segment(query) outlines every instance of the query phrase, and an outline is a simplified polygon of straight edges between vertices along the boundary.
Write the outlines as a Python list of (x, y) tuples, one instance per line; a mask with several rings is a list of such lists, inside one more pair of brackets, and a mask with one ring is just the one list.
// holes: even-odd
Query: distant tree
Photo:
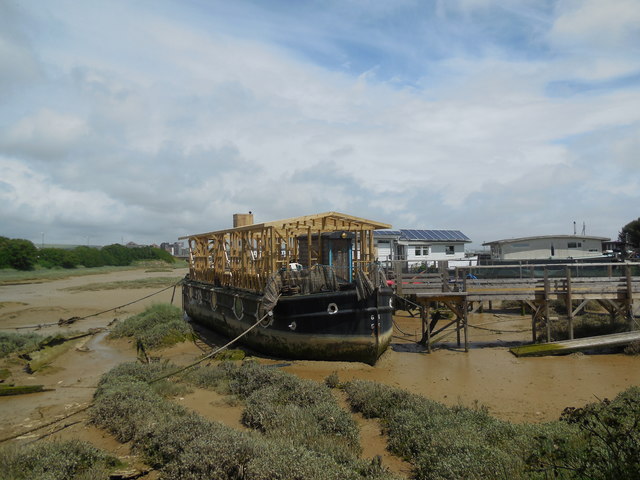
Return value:
[(31, 241), (23, 239), (12, 239), (8, 241), (3, 249), (5, 252), (3, 255), (8, 255), (8, 262), (9, 266), (18, 270), (32, 270), (37, 262), (37, 249)]
[(42, 266), (46, 268), (62, 267), (63, 268), (76, 268), (77, 260), (72, 251), (66, 249), (56, 248), (44, 248), (39, 250), (38, 255), (38, 263)]
[(9, 261), (9, 256), (8, 247), (10, 240), (9, 238), (0, 235), (0, 268), (7, 268), (10, 266)]
[(640, 249), (640, 218), (632, 221), (625, 225), (619, 233), (619, 241), (626, 242), (634, 249)]
[(105, 257), (99, 249), (91, 247), (85, 246), (80, 246), (72, 250), (74, 255), (77, 259), (77, 263), (84, 266), (88, 268), (105, 266), (107, 264), (104, 257)]
[(131, 250), (133, 250), (118, 244), (114, 244), (103, 247), (101, 250), (106, 260), (108, 265), (122, 266), (126, 266), (131, 264), (134, 257)]

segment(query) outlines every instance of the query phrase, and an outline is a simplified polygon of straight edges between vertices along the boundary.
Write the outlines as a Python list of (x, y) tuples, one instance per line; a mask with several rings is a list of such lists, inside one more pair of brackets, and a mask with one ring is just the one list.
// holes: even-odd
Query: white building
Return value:
[(599, 257), (603, 256), (602, 243), (611, 239), (605, 237), (566, 235), (549, 235), (547, 236), (535, 236), (492, 241), (482, 244), (491, 248), (491, 260), (558, 260), (579, 259), (593, 257)]
[(406, 260), (410, 266), (424, 263), (428, 266), (434, 265), (439, 261), (448, 261), (450, 267), (476, 265), (477, 259), (466, 258), (464, 246), (472, 241), (459, 230), (415, 230), (403, 229), (401, 230), (375, 230), (374, 235), (374, 241), (377, 252), (377, 258), (381, 263), (394, 260)]

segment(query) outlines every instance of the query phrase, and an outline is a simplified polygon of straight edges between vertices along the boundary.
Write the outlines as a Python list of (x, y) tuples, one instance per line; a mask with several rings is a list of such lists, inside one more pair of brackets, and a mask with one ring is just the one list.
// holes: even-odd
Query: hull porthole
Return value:
[(333, 303), (330, 303), (327, 308), (327, 311), (329, 315), (332, 315), (337, 313), (339, 309), (338, 308), (337, 304)]
[(214, 312), (217, 308), (217, 296), (216, 292), (212, 291), (211, 294), (210, 302), (211, 308)]
[(234, 314), (238, 320), (241, 320), (243, 316), (244, 312), (243, 303), (242, 299), (240, 296), (236, 295), (234, 299), (233, 309), (234, 313)]

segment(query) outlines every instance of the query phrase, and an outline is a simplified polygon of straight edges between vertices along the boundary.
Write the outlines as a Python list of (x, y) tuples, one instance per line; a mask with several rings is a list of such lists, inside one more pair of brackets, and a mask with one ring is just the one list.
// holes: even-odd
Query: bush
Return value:
[(35, 333), (20, 333), (0, 332), (0, 359), (14, 352), (19, 351), (31, 350), (35, 349), (44, 338), (43, 336)]
[(354, 380), (345, 384), (348, 400), (354, 410), (362, 412), (364, 416), (380, 418), (389, 437), (389, 449), (415, 466), (415, 479), (468, 479), (529, 478), (530, 469), (526, 462), (531, 444), (529, 433), (518, 426), (492, 418), (484, 409), (471, 409), (460, 406), (451, 408), (417, 395), (411, 394), (402, 390), (368, 381)]
[(72, 251), (58, 248), (44, 248), (38, 251), (38, 263), (45, 268), (53, 268), (57, 267), (70, 269), (71, 268), (75, 268), (78, 262), (77, 258)]
[(581, 478), (629, 480), (637, 479), (640, 471), (640, 387), (631, 387), (617, 396), (612, 402), (607, 399), (600, 402), (589, 404), (583, 408), (566, 408), (561, 418), (566, 423), (577, 426), (582, 449), (569, 451), (574, 454), (566, 456), (571, 460), (560, 466), (575, 470)]
[(9, 239), (5, 237), (0, 237), (0, 268), (10, 267), (19, 270), (32, 270), (37, 262), (37, 249), (31, 241), (22, 239)]
[(113, 329), (110, 335), (112, 338), (129, 337), (133, 338), (145, 348), (158, 348), (172, 345), (192, 338), (192, 328), (182, 319), (182, 311), (178, 307), (168, 304), (157, 304), (147, 308), (144, 312), (128, 318)]
[(77, 440), (66, 441), (42, 442), (25, 447), (15, 448), (4, 448), (0, 450), (0, 480), (47, 480), (70, 479), (108, 479), (110, 471), (120, 465), (120, 461), (104, 452), (99, 450), (87, 443)]
[(217, 367), (202, 367), (189, 374), (189, 379), (200, 386), (222, 387), (227, 393), (235, 395), (247, 402), (242, 418), (245, 425), (271, 436), (288, 438), (292, 444), (303, 445), (312, 450), (329, 454), (343, 461), (348, 458), (353, 459), (360, 453), (359, 436), (357, 426), (351, 416), (340, 407), (327, 386), (313, 381), (301, 379), (278, 369), (269, 368), (250, 361), (237, 366), (225, 361)]
[[(179, 478), (183, 480), (230, 479), (264, 480), (269, 479), (295, 480), (299, 479), (358, 480), (369, 478), (376, 480), (389, 480), (396, 478), (376, 464), (350, 458), (343, 461), (319, 451), (309, 449), (288, 438), (281, 440), (250, 432), (240, 432), (215, 422), (210, 422), (180, 406), (171, 403), (159, 396), (147, 382), (158, 375), (161, 366), (132, 364), (120, 365), (103, 376), (96, 391), (95, 406), (91, 411), (92, 421), (114, 433), (120, 441), (131, 441), (134, 448), (143, 454), (150, 464), (160, 469), (163, 478)], [(303, 401), (324, 397), (324, 393), (315, 393), (313, 387), (307, 386), (302, 393)], [(276, 394), (277, 387), (272, 383), (272, 392), (276, 398), (286, 397), (292, 382), (281, 392)], [(226, 365), (219, 370), (232, 376), (242, 369)], [(271, 369), (248, 366), (242, 373), (248, 378), (250, 372)], [(268, 373), (261, 378), (288, 379), (287, 375)], [(197, 378), (205, 379), (201, 371)], [(260, 393), (256, 387), (252, 392)]]

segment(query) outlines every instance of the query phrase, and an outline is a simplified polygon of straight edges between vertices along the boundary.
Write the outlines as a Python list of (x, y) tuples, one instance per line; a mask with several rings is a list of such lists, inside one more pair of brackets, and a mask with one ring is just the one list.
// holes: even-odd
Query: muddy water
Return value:
[(402, 388), (446, 404), (472, 406), (479, 404), (488, 407), (491, 414), (502, 419), (517, 422), (539, 422), (557, 419), (566, 406), (579, 406), (605, 398), (611, 398), (628, 387), (640, 384), (640, 356), (633, 357), (621, 354), (593, 355), (576, 354), (562, 357), (516, 358), (508, 350), (507, 345), (531, 340), (530, 317), (506, 313), (484, 313), (471, 316), (469, 332), (470, 350), (466, 353), (457, 347), (456, 334), (452, 331), (443, 340), (446, 346), (429, 353), (414, 344), (420, 337), (420, 321), (401, 312), (396, 318), (396, 332), (390, 348), (373, 368), (369, 365), (326, 362), (294, 362), (284, 369), (303, 377), (321, 381), (336, 370), (341, 380), (357, 378), (371, 380)]

